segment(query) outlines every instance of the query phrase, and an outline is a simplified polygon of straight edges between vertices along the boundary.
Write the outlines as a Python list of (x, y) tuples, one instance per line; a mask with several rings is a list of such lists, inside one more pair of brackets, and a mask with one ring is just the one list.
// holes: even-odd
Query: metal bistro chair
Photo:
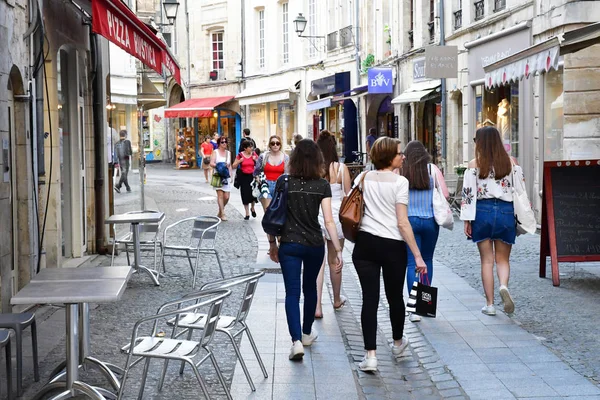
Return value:
[[(221, 316), (217, 325), (217, 331), (225, 333), (229, 337), (250, 386), (254, 392), (256, 389), (236, 341), (235, 338), (246, 332), (248, 338), (262, 371), (264, 377), (268, 379), (268, 375), (246, 321), (259, 280), (266, 273), (263, 271), (259, 271), (209, 283), (202, 286), (200, 293), (207, 290), (219, 290), (232, 289), (237, 286), (245, 285), (238, 311), (235, 316)], [(174, 317), (167, 322), (173, 327), (172, 337), (179, 337), (187, 332), (187, 340), (191, 340), (193, 332), (195, 329), (204, 330), (206, 325), (207, 318), (206, 314), (191, 312), (180, 315), (178, 322)], [(235, 332), (234, 329), (238, 323), (241, 328)], [(176, 333), (178, 328), (185, 328), (182, 332)], [(184, 368), (185, 363), (182, 363), (180, 373), (182, 373)]]
[[(143, 223), (139, 224), (140, 234), (140, 250), (153, 250), (154, 254), (154, 269), (158, 271), (157, 266), (157, 247), (159, 247), (161, 251), (161, 258), (164, 251), (163, 244), (159, 235), (162, 223), (164, 221), (164, 217), (159, 223)], [(115, 239), (112, 250), (111, 265), (112, 267), (114, 263), (116, 245), (120, 244), (124, 244), (128, 265), (131, 265), (129, 253), (131, 248), (132, 252), (134, 247), (133, 240), (133, 233), (131, 230), (119, 239)], [(127, 214), (153, 213), (157, 211), (146, 210), (144, 211), (137, 211), (127, 212)]]
[(30, 326), (31, 331), (34, 378), (36, 382), (40, 380), (38, 360), (37, 335), (37, 329), (36, 325), (35, 314), (31, 312), (25, 312), (21, 313), (6, 313), (0, 314), (0, 328), (12, 330), (15, 332), (16, 350), (16, 355), (17, 363), (16, 367), (17, 373), (17, 395), (21, 396), (23, 391), (22, 386), (22, 375), (23, 353), (22, 344), (23, 330)]
[(8, 330), (0, 330), (0, 348), (5, 347), (6, 369), (7, 393), (7, 399), (11, 400), (14, 398), (12, 390), (12, 369), (11, 350), (10, 335)]
[(456, 184), (456, 188), (453, 194), (449, 198), (449, 203), (452, 210), (454, 214), (460, 217), (461, 204), (462, 200), (462, 196), (464, 176), (458, 176)]
[[(210, 216), (200, 216), (196, 217), (192, 217), (180, 220), (166, 227), (163, 234), (163, 251), (161, 260), (163, 267), (163, 273), (166, 269), (164, 260), (167, 250), (185, 252), (193, 277), (192, 289), (194, 288), (198, 269), (199, 258), (200, 254), (215, 254), (222, 278), (224, 278), (224, 273), (218, 251), (216, 248), (216, 243), (218, 228), (221, 222), (221, 218)], [(178, 245), (168, 244), (168, 234), (170, 230), (182, 224), (189, 223), (193, 222), (191, 231), (189, 244)], [(195, 263), (192, 265), (191, 252), (195, 253)], [(183, 255), (168, 254), (169, 256), (176, 257), (184, 257)]]
[[(206, 399), (210, 398), (205, 384), (197, 367), (210, 358), (219, 379), (229, 400), (233, 400), (213, 353), (209, 347), (218, 323), (224, 299), (232, 293), (228, 290), (216, 290), (202, 292), (174, 301), (163, 304), (155, 315), (140, 319), (135, 323), (130, 344), (123, 347), (121, 351), (127, 353), (127, 359), (117, 400), (122, 399), (127, 377), (131, 369), (141, 361), (145, 360), (138, 399), (142, 399), (151, 358), (165, 359), (165, 365), (170, 359), (189, 363), (193, 370)], [(191, 312), (195, 312), (201, 308), (208, 308), (206, 327), (198, 341), (182, 340), (171, 338), (157, 337), (159, 320), (173, 318), (177, 321), (184, 315)], [(149, 336), (138, 336), (139, 326), (153, 322), (153, 327)], [(204, 349), (207, 354), (197, 363), (192, 359)], [(161, 391), (164, 381), (165, 371), (162, 372), (158, 387)], [(138, 359), (132, 362), (132, 357), (139, 357)], [(165, 311), (173, 307), (175, 310)]]

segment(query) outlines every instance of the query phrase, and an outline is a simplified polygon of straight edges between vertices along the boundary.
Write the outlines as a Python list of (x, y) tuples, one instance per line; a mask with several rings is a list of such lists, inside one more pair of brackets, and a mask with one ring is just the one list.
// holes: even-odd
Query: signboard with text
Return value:
[(432, 79), (449, 78), (457, 78), (458, 68), (457, 70), (458, 50), (457, 46), (430, 46), (425, 49), (425, 72), (426, 78)]
[(426, 79), (425, 70), (425, 60), (427, 60), (423, 57), (421, 57), (413, 60), (413, 82), (417, 82), (422, 81)]
[(368, 93), (372, 94), (376, 94), (393, 93), (393, 79), (392, 68), (370, 68), (368, 71)]

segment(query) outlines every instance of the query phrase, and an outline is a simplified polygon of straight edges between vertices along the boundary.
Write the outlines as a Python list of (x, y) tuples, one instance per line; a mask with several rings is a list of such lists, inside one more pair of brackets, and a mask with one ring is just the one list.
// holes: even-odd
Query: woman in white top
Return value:
[(405, 308), (402, 289), (406, 274), (408, 245), (414, 257), (417, 272), (425, 273), (427, 268), (417, 244), (409, 221), (407, 208), (409, 195), (409, 184), (406, 178), (393, 172), (402, 167), (404, 156), (400, 149), (400, 140), (382, 136), (374, 142), (370, 152), (370, 158), (376, 170), (364, 172), (357, 177), (355, 182), (362, 183), (365, 208), (352, 256), (353, 262), (360, 280), (363, 300), (361, 318), (364, 341), (367, 353), (358, 368), (364, 371), (375, 371), (377, 367), (376, 349), (377, 311), (380, 299), (380, 274), (382, 269), (386, 295), (390, 309), (390, 318), (394, 339), (392, 350), (393, 356), (400, 356), (408, 345), (408, 340), (403, 334), (405, 319)]
[(218, 140), (218, 147), (212, 152), (210, 164), (216, 174), (216, 167), (218, 163), (225, 163), (229, 172), (229, 178), (226, 179), (221, 187), (215, 187), (219, 211), (217, 216), (223, 221), (227, 221), (227, 218), (225, 214), (225, 207), (229, 201), (231, 188), (231, 182), (233, 179), (231, 167), (231, 154), (228, 149), (228, 137), (220, 137)]
[(509, 256), (516, 237), (516, 224), (514, 213), (512, 188), (514, 180), (523, 179), (523, 171), (506, 152), (498, 131), (495, 127), (487, 126), (477, 130), (475, 136), (475, 159), (471, 160), (464, 176), (460, 219), (464, 221), (464, 233), (477, 244), (481, 261), (482, 280), (487, 303), (482, 309), (482, 313), (495, 316), (494, 297), (494, 283), (493, 268), (495, 263), (500, 284), (499, 292), (504, 304), (504, 311), (511, 314), (514, 310), (514, 303), (507, 288), (510, 274)]
[[(339, 162), (335, 138), (329, 131), (324, 130), (320, 133), (317, 143), (323, 155), (326, 167), (324, 178), (329, 182), (332, 194), (331, 203), (332, 211), (334, 216), (338, 216), (342, 200), (351, 189), (351, 180), (348, 168), (344, 164)], [(334, 245), (326, 228), (323, 213), (319, 212), (319, 222), (327, 244), (327, 261), (329, 265), (330, 273), (330, 278), (332, 285), (334, 297), (333, 310), (340, 310), (345, 304), (346, 300), (344, 296), (341, 296), (341, 283), (342, 277), (341, 270), (337, 272), (336, 265), (336, 254)], [(325, 259), (319, 273), (317, 281), (317, 305), (315, 313), (315, 318), (322, 318), (323, 314), (321, 301), (324, 277), (324, 273)], [(342, 250), (344, 245), (343, 233), (339, 218), (335, 217), (335, 222)]]

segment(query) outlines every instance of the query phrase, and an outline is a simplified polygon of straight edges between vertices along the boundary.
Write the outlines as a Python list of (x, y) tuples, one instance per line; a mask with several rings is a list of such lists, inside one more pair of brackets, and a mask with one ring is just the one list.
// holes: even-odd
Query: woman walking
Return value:
[(202, 164), (202, 168), (204, 172), (206, 183), (209, 183), (209, 173), (212, 177), (211, 171), (212, 172), (211, 168), (210, 163), (211, 156), (214, 149), (211, 141), (210, 136), (206, 135), (204, 142), (201, 144)]
[(282, 151), (282, 142), (280, 136), (273, 135), (269, 139), (268, 151), (261, 154), (256, 164), (253, 176), (258, 177), (264, 172), (269, 191), (266, 198), (261, 196), (260, 200), (265, 210), (270, 203), (274, 193), (275, 185), (277, 180), (285, 171), (290, 158)]
[(241, 168), (237, 170), (236, 174), (240, 187), (240, 192), (245, 211), (245, 220), (249, 220), (251, 211), (253, 217), (256, 218), (255, 205), (257, 200), (252, 194), (251, 184), (253, 180), (253, 173), (258, 156), (254, 152), (254, 145), (252, 140), (243, 140), (241, 144), (242, 151), (238, 154), (233, 164), (233, 169), (238, 168), (241, 164)]
[(509, 313), (514, 312), (514, 303), (508, 288), (510, 272), (509, 256), (516, 237), (516, 223), (514, 215), (512, 186), (515, 180), (524, 178), (522, 170), (505, 150), (498, 129), (488, 126), (477, 130), (475, 136), (475, 159), (471, 160), (464, 176), (460, 219), (464, 221), (464, 231), (467, 237), (477, 244), (480, 255), (482, 280), (487, 303), (481, 310), (485, 315), (496, 315), (494, 303), (494, 280), (493, 271), (495, 262), (500, 285), (499, 292), (504, 304), (504, 312)]
[[(330, 185), (332, 194), (331, 201), (331, 206), (333, 215), (338, 216), (342, 200), (351, 189), (351, 179), (348, 168), (344, 164), (339, 162), (335, 138), (328, 130), (324, 130), (320, 133), (317, 143), (324, 157), (324, 179), (328, 181)], [(327, 261), (329, 268), (329, 274), (332, 285), (334, 296), (334, 310), (340, 310), (345, 305), (346, 299), (340, 295), (342, 275), (341, 270), (337, 273), (336, 266), (337, 261), (336, 256), (335, 247), (326, 229), (324, 215), (320, 212), (319, 221), (323, 235), (326, 240), (327, 257), (320, 270), (317, 280), (317, 304), (315, 314), (315, 318), (323, 318), (322, 306), (321, 302), (324, 278), (325, 261)], [(344, 244), (343, 233), (339, 217), (336, 221), (336, 228), (342, 251)]]
[(376, 170), (363, 172), (357, 177), (355, 182), (362, 182), (365, 209), (353, 252), (352, 259), (360, 280), (363, 300), (361, 315), (361, 321), (366, 354), (358, 366), (362, 371), (375, 371), (377, 367), (376, 349), (377, 311), (380, 300), (380, 274), (382, 270), (386, 296), (389, 304), (393, 338), (392, 353), (399, 357), (408, 345), (408, 339), (403, 334), (405, 319), (405, 308), (402, 289), (406, 274), (408, 246), (414, 255), (417, 273), (426, 273), (427, 267), (416, 243), (408, 217), (407, 207), (409, 199), (409, 184), (406, 178), (393, 172), (402, 167), (403, 159), (399, 140), (387, 137), (381, 137), (374, 142), (370, 154), (370, 158)]
[[(439, 226), (434, 219), (433, 201), (434, 181), (438, 184), (447, 199), (448, 191), (443, 175), (436, 165), (431, 163), (431, 158), (423, 144), (418, 141), (410, 141), (404, 151), (406, 158), (403, 163), (401, 173), (409, 181), (409, 195), (408, 216), (415, 238), (416, 243), (427, 266), (427, 281), (429, 285), (433, 280), (433, 257), (439, 233)], [(413, 255), (409, 248), (408, 253), (407, 273), (406, 280), (409, 294), (416, 278), (416, 263)], [(421, 320), (420, 316), (411, 313), (408, 318), (412, 322), (417, 322)]]
[[(321, 177), (324, 164), (322, 155), (317, 145), (312, 140), (304, 139), (299, 142), (290, 157), (289, 174), (281, 177), (277, 180), (275, 190), (283, 190), (286, 178), (288, 180), (287, 209), (285, 224), (278, 249), (275, 237), (269, 235), (270, 249), (270, 256), (273, 261), (281, 263), (281, 267), (286, 293), (285, 305), (288, 327), (292, 342), (289, 359), (294, 360), (302, 359), (304, 352), (304, 346), (310, 346), (318, 336), (312, 328), (314, 320), (317, 297), (316, 279), (323, 261), (325, 250), (323, 237), (318, 219), (319, 207), (323, 212), (326, 228), (333, 244), (336, 257), (334, 266), (338, 273), (342, 269), (342, 250), (331, 208), (331, 188), (329, 183)], [(300, 320), (300, 289), (304, 293), (303, 320), (302, 326)], [(301, 282), (302, 266), (304, 271)]]
[[(227, 218), (225, 214), (225, 209), (230, 197), (232, 175), (231, 166), (231, 155), (228, 149), (228, 137), (220, 137), (218, 140), (218, 147), (212, 152), (210, 165), (214, 170), (214, 174), (219, 174), (221, 178), (221, 186), (215, 186), (219, 211), (217, 215), (222, 221), (227, 221)], [(218, 173), (224, 169), (229, 174)]]

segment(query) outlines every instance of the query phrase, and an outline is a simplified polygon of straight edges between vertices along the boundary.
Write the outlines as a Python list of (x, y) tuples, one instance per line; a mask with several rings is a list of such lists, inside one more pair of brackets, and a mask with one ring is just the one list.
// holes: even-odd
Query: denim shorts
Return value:
[(476, 243), (486, 240), (499, 240), (511, 245), (515, 243), (516, 233), (516, 224), (513, 203), (504, 201), (497, 199), (484, 199), (477, 200), (475, 220), (472, 223), (472, 240)]
[(272, 199), (274, 195), (275, 191), (276, 183), (278, 181), (274, 181), (266, 180), (266, 182), (268, 185), (269, 190), (268, 199)]

